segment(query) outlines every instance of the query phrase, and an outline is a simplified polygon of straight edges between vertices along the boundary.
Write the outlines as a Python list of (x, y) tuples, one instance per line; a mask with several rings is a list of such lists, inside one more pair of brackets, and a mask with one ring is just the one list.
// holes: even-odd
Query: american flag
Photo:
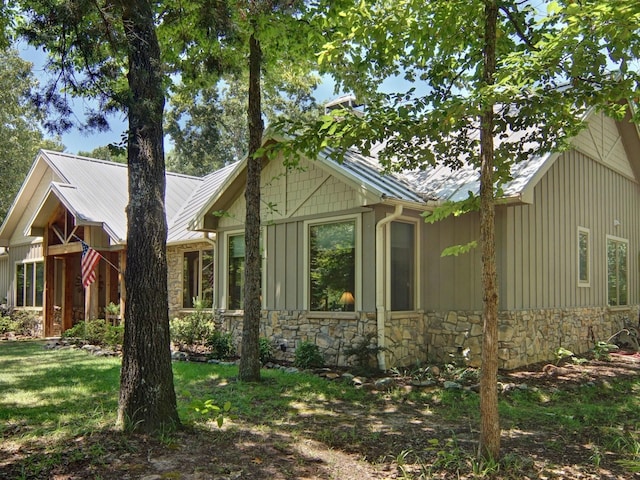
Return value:
[(95, 281), (96, 276), (95, 273), (95, 267), (100, 260), (101, 255), (95, 250), (89, 247), (85, 242), (82, 242), (82, 257), (81, 261), (82, 283), (85, 288)]

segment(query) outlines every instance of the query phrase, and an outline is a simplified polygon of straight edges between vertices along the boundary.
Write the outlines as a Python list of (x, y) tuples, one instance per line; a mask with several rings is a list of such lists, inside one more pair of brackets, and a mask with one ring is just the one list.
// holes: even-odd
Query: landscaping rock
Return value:
[(188, 359), (188, 355), (184, 352), (178, 351), (174, 351), (171, 355), (172, 360), (181, 361), (185, 361)]
[(445, 381), (443, 385), (444, 389), (447, 390), (458, 390), (462, 389), (462, 385), (456, 382), (450, 381)]
[(284, 369), (284, 372), (287, 373), (291, 374), (294, 373), (299, 373), (299, 369), (295, 367), (288, 367)]
[(395, 383), (393, 379), (388, 377), (384, 377), (386, 378), (382, 378), (375, 381), (374, 385), (376, 389), (382, 389), (387, 388), (391, 386)]
[(424, 380), (413, 379), (410, 383), (412, 386), (419, 387), (428, 387), (436, 385), (435, 381), (430, 379)]

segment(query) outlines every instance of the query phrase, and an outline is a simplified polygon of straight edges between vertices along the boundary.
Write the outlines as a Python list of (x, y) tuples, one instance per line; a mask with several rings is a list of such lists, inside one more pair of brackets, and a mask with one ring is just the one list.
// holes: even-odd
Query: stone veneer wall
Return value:
[[(376, 334), (376, 324), (375, 313), (359, 312), (355, 313), (339, 313), (327, 312), (325, 316), (317, 313), (310, 314), (304, 311), (271, 311), (263, 310), (261, 315), (260, 336), (271, 339), (274, 350), (275, 360), (293, 361), (295, 357), (295, 349), (302, 343), (306, 341), (317, 344), (327, 365), (336, 365), (345, 366), (350, 364), (345, 354), (345, 349), (356, 345), (364, 339), (367, 334)], [(217, 326), (224, 331), (232, 333), (235, 346), (240, 354), (243, 317), (241, 313), (225, 312), (217, 312), (216, 317)]]
[[(626, 326), (638, 324), (638, 305), (628, 309), (588, 308), (505, 311), (499, 313), (499, 367), (506, 369), (512, 369), (529, 364), (553, 360), (556, 348), (565, 347), (577, 354), (585, 353), (592, 348), (597, 341), (605, 341)], [(482, 325), (481, 312), (427, 312), (426, 342), (430, 360), (445, 362), (466, 352), (469, 364), (473, 366), (480, 366)]]
[(192, 243), (179, 245), (172, 245), (167, 247), (168, 285), (169, 319), (182, 315), (185, 310), (182, 305), (183, 287), (183, 258), (184, 252), (207, 250), (212, 250), (213, 246), (207, 242)]
[[(639, 307), (635, 306), (628, 309), (590, 308), (530, 310), (499, 313), (499, 368), (510, 369), (538, 362), (551, 361), (557, 348), (564, 347), (580, 355), (591, 349), (597, 341), (606, 340), (626, 326), (638, 326)], [(409, 366), (428, 361), (446, 364), (456, 358), (465, 358), (470, 366), (479, 366), (481, 358), (482, 328), (481, 312), (450, 311), (401, 314), (389, 314), (385, 331), (387, 368)], [(370, 334), (376, 334), (376, 318), (374, 312), (311, 314), (304, 311), (263, 311), (260, 329), (261, 336), (271, 339), (276, 359), (290, 361), (294, 359), (296, 347), (306, 340), (318, 345), (328, 365), (350, 366), (350, 359), (345, 356), (345, 349), (355, 346)], [(240, 350), (242, 331), (242, 313), (220, 311), (215, 315), (218, 328), (232, 333), (236, 347)]]

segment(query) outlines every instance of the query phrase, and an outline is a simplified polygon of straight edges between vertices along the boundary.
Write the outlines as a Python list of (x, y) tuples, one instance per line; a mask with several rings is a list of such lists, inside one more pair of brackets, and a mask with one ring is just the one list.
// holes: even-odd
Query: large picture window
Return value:
[(309, 225), (309, 266), (310, 310), (315, 311), (354, 311), (355, 305), (356, 221), (352, 220), (340, 222), (313, 225)]
[(43, 307), (44, 277), (44, 262), (33, 262), (31, 263), (20, 263), (16, 264), (16, 294), (15, 298), (17, 307)]
[(582, 287), (591, 285), (590, 284), (590, 230), (579, 226), (578, 231), (578, 285)]
[(415, 224), (402, 222), (391, 222), (390, 241), (390, 277), (389, 281), (391, 302), (391, 310), (396, 311), (414, 310), (415, 306), (415, 271), (416, 257)]
[(210, 309), (213, 305), (213, 285), (214, 279), (213, 250), (206, 250), (202, 251), (193, 251), (185, 252), (183, 258), (183, 308), (195, 308), (194, 300), (201, 302), (202, 307)]
[(628, 304), (628, 240), (612, 237), (607, 237), (607, 275), (608, 297), (608, 302), (610, 306), (624, 306)]

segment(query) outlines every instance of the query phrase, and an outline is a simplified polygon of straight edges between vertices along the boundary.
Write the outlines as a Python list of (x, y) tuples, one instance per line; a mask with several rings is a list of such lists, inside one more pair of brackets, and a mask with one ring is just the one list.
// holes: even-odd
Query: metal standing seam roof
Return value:
[[(64, 181), (52, 184), (52, 188), (66, 205), (72, 207), (73, 212), (83, 224), (102, 224), (115, 243), (124, 243), (126, 239), (126, 205), (128, 201), (127, 165), (63, 153), (50, 151), (43, 151), (46, 161)], [(165, 206), (168, 219), (173, 218), (203, 181), (201, 178), (171, 173), (166, 174), (166, 189)], [(174, 232), (172, 223), (168, 220), (169, 235), (178, 236), (180, 232)], [(181, 228), (180, 224), (175, 228)]]
[(188, 229), (189, 223), (203, 207), (215, 194), (230, 174), (237, 166), (239, 162), (235, 162), (204, 177), (198, 187), (194, 190), (189, 198), (182, 206), (172, 220), (168, 237), (168, 243), (198, 239), (202, 238), (202, 233)]

